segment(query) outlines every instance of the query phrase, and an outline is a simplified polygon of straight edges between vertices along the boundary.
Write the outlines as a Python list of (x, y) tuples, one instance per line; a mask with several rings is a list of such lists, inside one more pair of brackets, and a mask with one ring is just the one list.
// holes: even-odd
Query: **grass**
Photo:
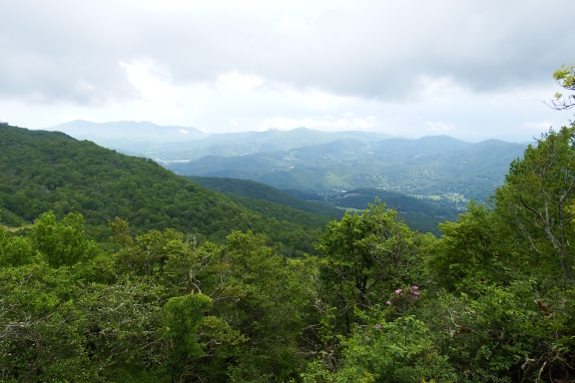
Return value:
[(26, 222), (18, 226), (12, 226), (12, 227), (2, 224), (2, 227), (6, 230), (12, 233), (14, 233), (20, 230), (22, 230), (33, 227), (33, 224), (31, 223)]
[(363, 213), (363, 211), (367, 209), (359, 209), (347, 207), (336, 206), (335, 208), (340, 210), (344, 210), (351, 213)]

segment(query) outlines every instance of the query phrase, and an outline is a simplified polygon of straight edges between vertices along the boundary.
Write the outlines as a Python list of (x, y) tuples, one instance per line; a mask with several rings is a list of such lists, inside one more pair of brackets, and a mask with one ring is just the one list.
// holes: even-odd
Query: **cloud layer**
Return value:
[[(101, 120), (124, 119), (138, 120), (151, 119), (160, 124), (183, 124), (213, 131), (283, 128), (305, 123), (309, 128), (381, 130), (394, 134), (417, 135), (446, 133), (477, 140), (498, 134), (503, 138), (523, 140), (528, 126), (564, 120), (570, 116), (551, 114), (539, 102), (554, 92), (550, 74), (562, 64), (575, 61), (569, 48), (575, 39), (575, 31), (568, 27), (575, 5), (572, 1), (419, 1), (216, 1), (58, 1), (23, 1), (4, 2), (0, 31), (0, 119), (18, 120), (35, 128), (61, 123), (64, 116), (81, 115)], [(34, 110), (35, 118), (23, 115), (22, 110)]]

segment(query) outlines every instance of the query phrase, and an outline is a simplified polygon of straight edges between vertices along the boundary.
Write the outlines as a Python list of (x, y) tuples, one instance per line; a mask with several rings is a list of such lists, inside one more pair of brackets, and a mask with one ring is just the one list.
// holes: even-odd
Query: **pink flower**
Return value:
[(382, 325), (381, 327), (381, 324), (377, 324), (376, 327), (377, 329), (381, 329)]
[(418, 286), (413, 286), (413, 290), (417, 291), (418, 290)]
[(391, 305), (391, 302), (389, 301), (386, 302), (387, 305)]
[(397, 289), (396, 291), (395, 289), (395, 294), (400, 295), (402, 290), (401, 289)]
[(415, 291), (417, 292), (413, 293), (417, 296), (419, 295), (419, 292)]
[(414, 296), (414, 300), (417, 300), (418, 298), (418, 296)]

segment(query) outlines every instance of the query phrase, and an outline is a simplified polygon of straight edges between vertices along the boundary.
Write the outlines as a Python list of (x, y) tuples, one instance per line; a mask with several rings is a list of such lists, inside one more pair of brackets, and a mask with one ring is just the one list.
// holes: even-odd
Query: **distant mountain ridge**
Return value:
[(476, 143), (465, 142), (448, 136), (432, 136), (415, 139), (398, 138), (374, 132), (349, 131), (345, 132), (325, 132), (302, 128), (285, 131), (274, 130), (209, 135), (193, 128), (163, 127), (147, 122), (119, 122), (99, 124), (82, 121), (75, 121), (50, 129), (62, 131), (76, 139), (86, 139), (123, 153), (149, 158), (182, 175), (247, 179), (263, 183), (279, 189), (289, 189), (322, 194), (329, 194), (339, 190), (370, 188), (399, 192), (411, 195), (444, 195), (448, 193), (464, 194), (466, 198), (485, 199), (502, 183), (512, 160), (522, 155), (526, 145), (493, 140)]
[(170, 126), (161, 126), (145, 121), (141, 122), (129, 121), (123, 121), (102, 123), (98, 123), (80, 120), (74, 121), (44, 129), (50, 131), (59, 131), (67, 134), (77, 139), (86, 139), (95, 138), (109, 141), (118, 140), (127, 140), (137, 142), (150, 142), (159, 143), (180, 142), (183, 140), (196, 140), (206, 138), (209, 134), (192, 127)]
[(299, 128), (287, 131), (273, 130), (260, 132), (254, 131), (235, 133), (211, 134), (205, 133), (193, 128), (173, 126), (162, 127), (148, 122), (138, 122), (126, 121), (103, 123), (95, 123), (78, 120), (72, 122), (45, 129), (51, 131), (60, 131), (80, 140), (89, 140), (103, 146), (129, 154), (151, 158), (159, 162), (166, 163), (174, 161), (187, 161), (196, 160), (208, 155), (237, 156), (252, 154), (265, 151), (288, 150), (304, 146), (324, 144), (345, 138), (354, 138), (369, 142), (376, 142), (391, 136), (375, 132), (348, 131), (338, 132), (325, 132), (303, 128)]
[(326, 194), (341, 189), (376, 188), (410, 194), (430, 195), (452, 193), (464, 194), (468, 198), (482, 199), (488, 197), (503, 182), (511, 161), (522, 154), (527, 145), (491, 140), (475, 144), (461, 141), (447, 136), (432, 136), (414, 140), (395, 138), (372, 142), (351, 138), (347, 138), (320, 145), (306, 146), (289, 150), (263, 152), (237, 157), (209, 156), (186, 163), (171, 163), (166, 166), (179, 174), (186, 175), (248, 179), (266, 184), (281, 189), (296, 189)]
[(209, 136), (209, 134), (192, 127), (170, 126), (161, 126), (148, 122), (123, 121), (102, 123), (98, 123), (80, 120), (70, 122), (44, 129), (42, 130), (62, 132), (78, 140), (86, 140), (91, 141), (99, 145), (128, 154), (145, 156), (145, 152), (142, 148), (152, 148), (159, 145), (178, 142), (186, 142), (203, 139)]
[(202, 140), (191, 142), (168, 144), (156, 148), (151, 157), (166, 163), (173, 161), (190, 161), (199, 159), (206, 156), (213, 155), (228, 157), (235, 157), (265, 152), (297, 149), (301, 147), (325, 144), (348, 138), (358, 139), (368, 142), (376, 142), (391, 137), (384, 134), (368, 132), (351, 131), (337, 132), (325, 132), (302, 128), (286, 131), (273, 130), (261, 132), (250, 132), (215, 134)]

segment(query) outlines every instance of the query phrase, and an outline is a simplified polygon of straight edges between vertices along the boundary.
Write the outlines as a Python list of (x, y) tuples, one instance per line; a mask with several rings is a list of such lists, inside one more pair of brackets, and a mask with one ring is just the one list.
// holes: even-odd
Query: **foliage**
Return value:
[[(569, 91), (575, 91), (575, 66), (567, 66), (563, 65), (562, 67), (553, 73), (553, 77), (556, 81), (557, 85)], [(554, 97), (551, 101), (551, 107), (557, 110), (566, 110), (575, 107), (575, 94), (571, 94), (564, 98), (562, 93), (557, 92)]]
[(63, 265), (71, 266), (77, 263), (84, 257), (89, 257), (98, 252), (96, 245), (93, 241), (89, 242), (85, 240), (84, 231), (84, 221), (82, 215), (70, 213), (60, 222), (56, 224), (56, 217), (51, 211), (41, 215), (34, 226), (32, 238), (38, 250), (37, 250), (52, 267), (57, 268)]
[(325, 289), (333, 292), (333, 303), (344, 316), (347, 332), (351, 332), (355, 309), (364, 310), (381, 303), (383, 293), (392, 291), (392, 287), (399, 284), (419, 282), (422, 266), (419, 255), (420, 249), (432, 240), (432, 236), (424, 236), (413, 232), (397, 220), (395, 211), (385, 209), (385, 205), (376, 204), (360, 215), (345, 215), (340, 222), (333, 221), (327, 226), (324, 234), (319, 238), (317, 247), (325, 257), (321, 268)]
[(248, 180), (244, 180), (227, 178), (188, 176), (184, 177), (206, 188), (223, 193), (227, 193), (259, 201), (266, 201), (275, 203), (299, 210), (317, 214), (334, 218), (341, 218), (342, 212), (328, 205), (307, 201), (308, 198), (299, 198), (285, 191), (280, 190), (264, 184)]
[(491, 211), (485, 205), (479, 205), (472, 201), (466, 214), (462, 214), (457, 221), (444, 223), (439, 225), (443, 235), (430, 249), (429, 269), (433, 271), (435, 281), (438, 286), (449, 291), (465, 291), (468, 286), (476, 282), (485, 282), (501, 284), (512, 278), (512, 265), (509, 264), (509, 260), (517, 256), (519, 248), (513, 240), (514, 238), (499, 216)]
[(423, 322), (411, 316), (403, 316), (393, 321), (357, 327), (352, 336), (343, 343), (345, 359), (341, 369), (336, 376), (335, 382), (378, 382), (403, 383), (428, 381), (443, 382), (456, 382), (457, 376), (447, 357), (440, 355), (435, 345), (434, 335)]
[(200, 240), (207, 239), (221, 243), (232, 230), (240, 229), (245, 231), (251, 229), (267, 234), (271, 241), (287, 252), (301, 255), (313, 240), (316, 227), (290, 221), (291, 215), (284, 215), (281, 220), (255, 212), (233, 202), (229, 198), (201, 187), (173, 174), (150, 160), (126, 156), (97, 146), (87, 141), (79, 142), (60, 133), (33, 131), (2, 125), (0, 129), (0, 206), (10, 212), (9, 219), (14, 214), (28, 222), (50, 210), (60, 219), (71, 213), (81, 213), (85, 221), (87, 234), (92, 238), (103, 242), (112, 234), (105, 223), (117, 217), (128, 219), (133, 225), (133, 230), (139, 233), (154, 229), (159, 230), (170, 228), (195, 236)]
[(575, 124), (569, 127), (563, 127), (558, 133), (552, 130), (538, 139), (536, 148), (530, 145), (525, 152), (524, 158), (512, 161), (505, 185), (497, 191), (497, 200), (501, 209), (508, 209), (515, 220), (518, 227), (529, 241), (535, 251), (541, 254), (553, 253), (561, 266), (565, 279), (573, 280), (572, 266), (574, 258), (569, 245), (569, 239), (573, 240), (575, 233), (572, 222), (575, 218), (575, 193), (574, 189), (575, 185)]
[(166, 371), (172, 375), (181, 376), (186, 370), (186, 365), (203, 355), (203, 351), (202, 346), (197, 337), (198, 329), (204, 317), (204, 313), (211, 304), (211, 299), (204, 295), (199, 294), (197, 295), (192, 294), (170, 298), (163, 308), (166, 312), (165, 329), (165, 333), (164, 337), (169, 340), (170, 346), (170, 356), (166, 364)]

